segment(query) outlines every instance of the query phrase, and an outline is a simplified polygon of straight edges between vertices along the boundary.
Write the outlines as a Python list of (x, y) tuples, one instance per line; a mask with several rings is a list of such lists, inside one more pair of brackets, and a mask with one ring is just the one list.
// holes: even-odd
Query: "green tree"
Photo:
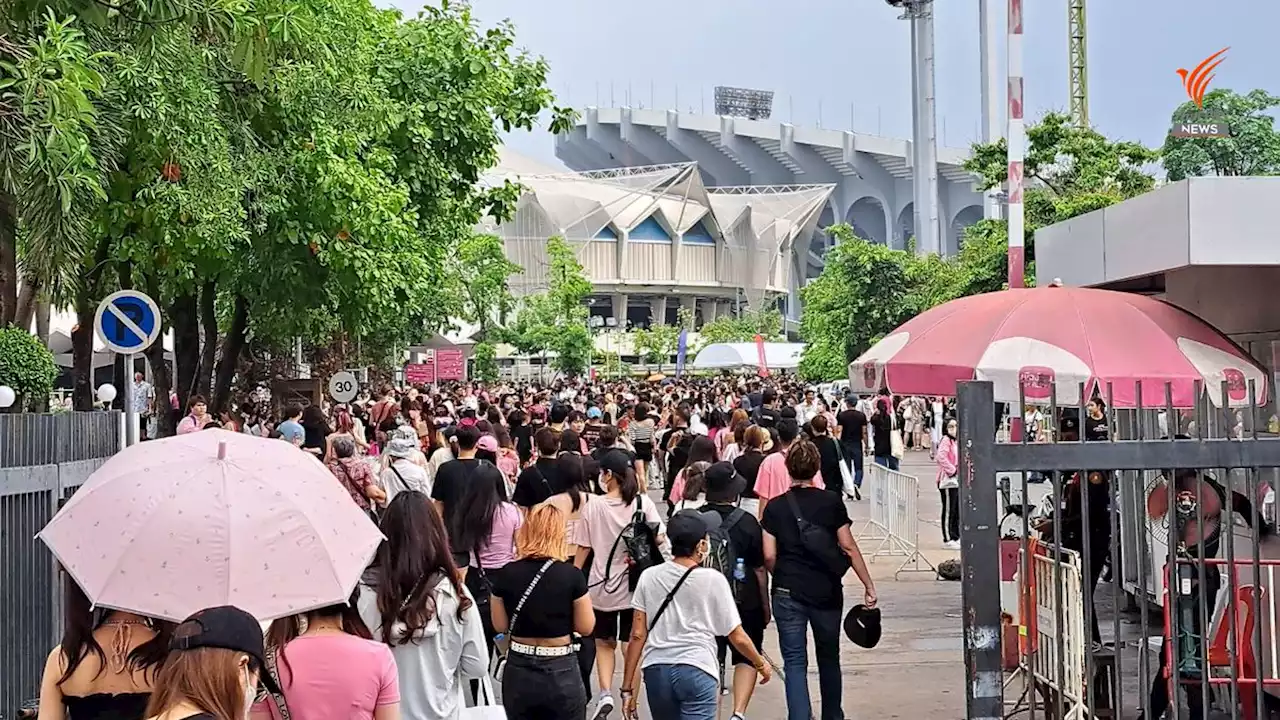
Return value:
[(830, 380), (847, 376), (847, 364), (880, 338), (910, 317), (913, 309), (908, 305), (910, 255), (904, 251), (896, 250), (858, 238), (848, 225), (837, 225), (826, 229), (836, 240), (835, 246), (827, 253), (823, 273), (800, 290), (804, 309), (799, 333), (807, 344), (799, 369), (801, 376), (813, 380)]
[(781, 314), (775, 307), (767, 306), (743, 311), (740, 315), (724, 315), (702, 326), (699, 336), (699, 350), (711, 344), (722, 343), (752, 342), (758, 333), (767, 341), (774, 341), (783, 339), (783, 319)]
[(482, 342), (475, 345), (473, 349), (473, 372), (475, 379), (488, 383), (496, 382), (499, 378), (499, 371), (494, 344), (487, 342)]
[(572, 246), (561, 237), (551, 237), (547, 244), (547, 290), (525, 297), (514, 322), (503, 335), (523, 354), (539, 354), (546, 358), (548, 353), (555, 353), (555, 369), (569, 375), (580, 375), (590, 367), (595, 344), (587, 325), (589, 312), (584, 303), (592, 288)]
[(478, 325), (482, 333), (486, 333), (496, 325), (505, 322), (507, 315), (514, 309), (515, 301), (510, 291), (509, 278), (524, 271), (521, 267), (507, 259), (503, 241), (497, 235), (476, 233), (462, 239), (451, 259), (449, 277), (456, 292), (462, 299), (462, 318)]
[(17, 396), (14, 408), (19, 410), (46, 408), (57, 372), (53, 357), (49, 350), (25, 329), (14, 327), (2, 327), (0, 331), (0, 384), (12, 388)]
[(1188, 138), (1169, 136), (1165, 141), (1161, 155), (1161, 161), (1170, 182), (1200, 176), (1237, 176), (1270, 175), (1280, 173), (1280, 133), (1276, 129), (1273, 113), (1280, 104), (1280, 98), (1258, 89), (1242, 95), (1227, 89), (1216, 89), (1203, 97), (1203, 110), (1191, 102), (1184, 103), (1173, 112), (1171, 121), (1174, 126), (1189, 121), (1202, 121), (1208, 118), (1225, 122), (1230, 130), (1230, 137), (1209, 137)]

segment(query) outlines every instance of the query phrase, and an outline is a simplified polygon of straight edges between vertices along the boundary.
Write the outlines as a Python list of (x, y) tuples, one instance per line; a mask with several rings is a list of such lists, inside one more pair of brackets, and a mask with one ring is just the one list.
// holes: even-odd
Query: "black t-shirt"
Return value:
[[(570, 635), (573, 631), (573, 602), (587, 593), (585, 574), (568, 562), (554, 561), (530, 594), (517, 619), (518, 627), (509, 628), (508, 635), (529, 638), (556, 638)], [(509, 621), (517, 605), (538, 571), (546, 563), (545, 559), (530, 558), (511, 562), (499, 570), (491, 572), (489, 576), (493, 584), (492, 594), (502, 599)]]
[(663, 447), (668, 449), (669, 455), (667, 463), (667, 482), (669, 487), (680, 470), (684, 468), (688, 461), (689, 452), (695, 435), (686, 427), (674, 428), (663, 438)]
[(857, 409), (846, 409), (837, 415), (837, 423), (841, 430), (840, 443), (860, 450), (868, 422), (866, 415)]
[(1085, 432), (1084, 440), (1088, 441), (1107, 441), (1110, 435), (1106, 417), (1095, 419), (1086, 414), (1084, 422)]
[[(746, 578), (743, 584), (739, 609), (744, 612), (758, 612), (762, 610), (762, 600), (759, 585), (755, 570), (764, 566), (762, 530), (759, 523), (752, 513), (747, 512), (728, 530), (731, 545), (742, 558), (746, 572)], [(708, 504), (703, 507), (703, 511), (716, 511), (722, 516), (722, 521), (727, 519), (736, 508), (729, 504)]]
[(466, 490), (466, 485), (475, 469), (479, 466), (480, 460), (472, 459), (457, 459), (445, 462), (438, 468), (433, 484), (431, 498), (442, 503), (444, 511), (443, 518), (446, 528), (453, 528), (453, 516)]
[[(833, 574), (827, 569), (803, 547), (796, 518), (792, 513), (791, 506), (784, 495), (774, 499), (766, 505), (761, 521), (762, 529), (776, 538), (777, 554), (773, 575), (774, 588), (787, 588), (795, 601), (822, 609), (839, 608), (843, 602), (842, 577)], [(839, 528), (850, 525), (851, 521), (843, 501), (838, 494), (811, 487), (793, 488), (787, 492), (795, 499), (801, 516), (807, 521), (830, 531), (832, 544), (838, 544), (836, 533)]]
[(879, 457), (888, 457), (892, 455), (891, 431), (895, 420), (890, 416), (882, 413), (877, 413), (870, 418), (869, 423), (872, 427), (873, 455)]
[(753, 452), (744, 453), (734, 460), (732, 464), (736, 471), (746, 479), (746, 486), (742, 494), (743, 498), (759, 498), (754, 489), (758, 475), (759, 469), (766, 456), (763, 452)]
[(589, 451), (595, 449), (602, 430), (605, 426), (598, 422), (592, 422), (588, 421), (584, 426), (580, 434), (580, 438), (584, 442)]
[(533, 430), (530, 425), (525, 424), (511, 428), (510, 433), (520, 459), (522, 465), (528, 463), (532, 456), (533, 451), (532, 444), (532, 440)]
[(768, 407), (761, 407), (756, 410), (755, 415), (754, 422), (761, 427), (766, 428), (771, 428), (776, 427), (780, 414), (778, 408)]
[(820, 470), (824, 485), (827, 490), (839, 492), (843, 489), (843, 479), (839, 469), (840, 455), (834, 439), (827, 435), (823, 435), (812, 439), (819, 452), (821, 461)]
[(556, 459), (540, 458), (530, 467), (522, 471), (518, 477), (512, 496), (512, 502), (521, 507), (530, 508), (546, 500), (553, 495), (564, 490), (561, 480)]

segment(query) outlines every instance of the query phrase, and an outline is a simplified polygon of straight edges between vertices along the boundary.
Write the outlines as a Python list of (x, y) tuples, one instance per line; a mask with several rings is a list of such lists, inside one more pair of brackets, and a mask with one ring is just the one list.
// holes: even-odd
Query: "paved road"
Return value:
[[(869, 651), (842, 640), (842, 673), (844, 681), (844, 715), (850, 720), (874, 719), (951, 720), (964, 717), (964, 698), (960, 584), (935, 580), (934, 572), (904, 573), (895, 582), (894, 571), (902, 562), (903, 557), (882, 557), (870, 563), (883, 616), (884, 634), (878, 647)], [(920, 477), (920, 540), (925, 559), (933, 563), (958, 556), (958, 552), (942, 549), (940, 530), (940, 501), (932, 481), (937, 470), (926, 454), (911, 452), (903, 462), (903, 471)], [(753, 720), (781, 720), (787, 716), (783, 685), (776, 676), (774, 682), (757, 688), (747, 715)], [(862, 588), (851, 572), (846, 579), (845, 608), (862, 602)], [(780, 664), (776, 632), (771, 626), (766, 632), (765, 653)], [(811, 653), (808, 678), (816, 715), (818, 708), (817, 668)], [(867, 513), (865, 502), (850, 504), (856, 530)], [(727, 720), (732, 711), (730, 698), (724, 697), (720, 717)], [(651, 720), (642, 700), (642, 717)]]

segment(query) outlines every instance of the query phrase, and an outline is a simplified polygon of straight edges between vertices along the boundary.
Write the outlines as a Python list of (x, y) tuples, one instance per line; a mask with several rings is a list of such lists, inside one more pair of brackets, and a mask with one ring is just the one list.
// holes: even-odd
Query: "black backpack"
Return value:
[(790, 489), (783, 496), (796, 520), (802, 547), (824, 570), (841, 578), (851, 567), (850, 559), (840, 547), (836, 534), (803, 518), (793, 493)]
[(661, 564), (663, 560), (658, 545), (656, 528), (647, 521), (641, 502), (641, 496), (637, 494), (635, 509), (630, 523), (623, 527), (618, 538), (611, 549), (606, 564), (606, 576), (603, 581), (609, 590), (613, 587), (608, 574), (615, 554), (621, 544), (627, 557), (628, 575), (628, 589), (634, 592), (642, 572), (647, 569)]
[(736, 508), (727, 516), (722, 519), (716, 511), (707, 511), (716, 515), (721, 521), (718, 527), (708, 534), (709, 550), (700, 566), (716, 570), (724, 576), (728, 582), (736, 602), (740, 602), (744, 583), (735, 578), (736, 563), (744, 557), (733, 542), (730, 531), (747, 513), (741, 508)]

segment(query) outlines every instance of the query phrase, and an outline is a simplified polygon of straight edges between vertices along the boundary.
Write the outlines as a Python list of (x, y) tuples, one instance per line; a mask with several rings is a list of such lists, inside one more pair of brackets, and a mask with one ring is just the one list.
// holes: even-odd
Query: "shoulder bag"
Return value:
[(818, 561), (825, 570), (841, 578), (851, 567), (849, 558), (839, 546), (838, 540), (833, 533), (803, 518), (792, 491), (783, 494), (796, 521), (801, 544), (805, 551)]
[[(272, 646), (265, 649), (265, 661), (269, 672), (277, 687), (282, 688), (282, 680), (278, 668), (277, 648)], [(270, 698), (278, 713), (280, 720), (291, 720), (291, 714), (288, 708), (287, 703), (282, 693), (269, 692)]]
[(905, 454), (905, 447), (901, 429), (897, 426), (896, 417), (892, 412), (889, 413), (890, 425), (890, 433), (891, 455), (898, 459), (902, 459)]
[(545, 573), (554, 563), (554, 559), (547, 559), (526, 588), (511, 614), (506, 633), (499, 639), (495, 638), (495, 651), (497, 655), (493, 676), (499, 683), (503, 679), (510, 641), (510, 637), (514, 635), (514, 631), (521, 611), (532, 592), (543, 577)]
[(647, 629), (651, 630), (663, 615), (677, 592), (694, 570), (700, 567), (696, 565), (687, 569), (685, 573), (681, 576), (671, 590), (666, 596), (653, 617), (649, 619)]

